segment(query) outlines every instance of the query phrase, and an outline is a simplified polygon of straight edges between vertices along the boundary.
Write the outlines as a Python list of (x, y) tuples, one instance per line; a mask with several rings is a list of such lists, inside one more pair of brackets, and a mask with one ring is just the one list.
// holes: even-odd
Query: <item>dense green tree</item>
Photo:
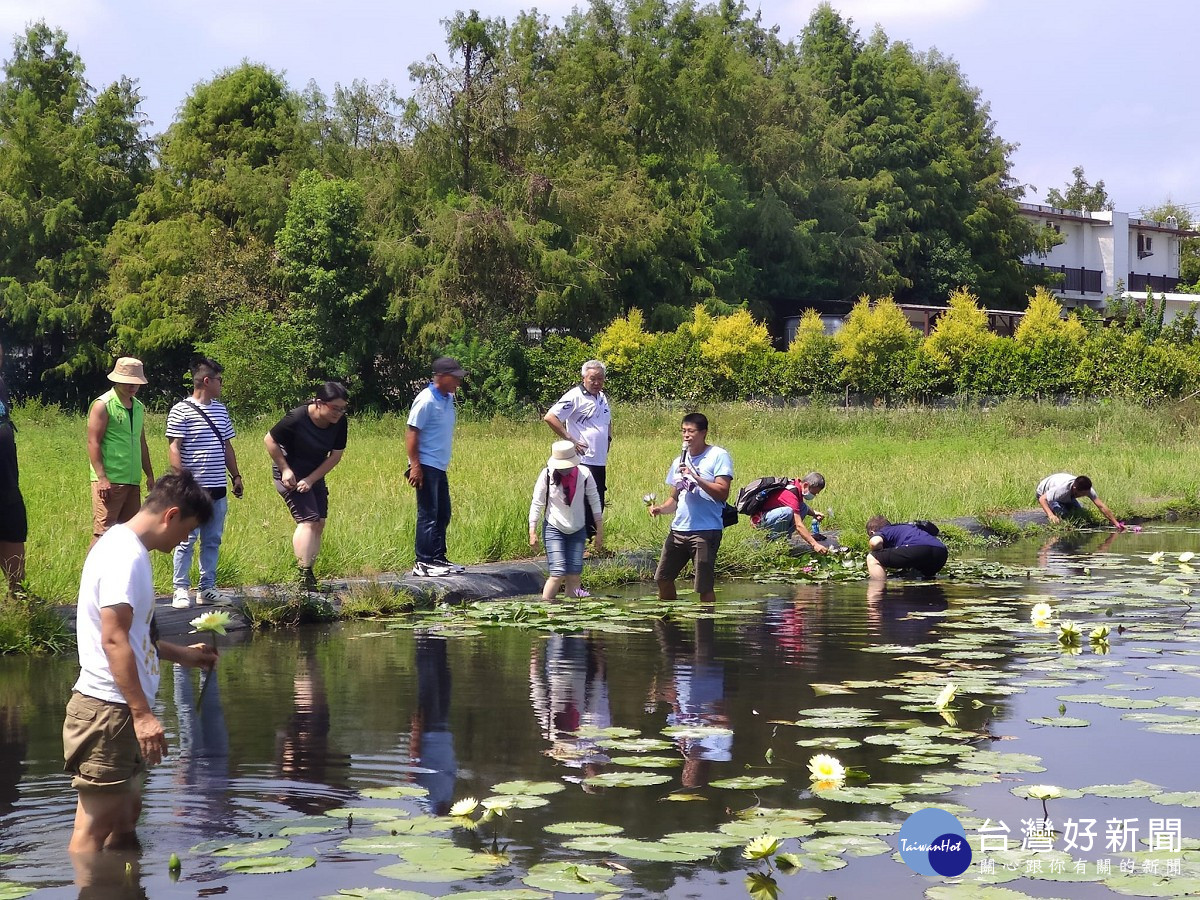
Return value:
[(1107, 211), (1113, 209), (1113, 204), (1108, 195), (1103, 180), (1099, 180), (1093, 185), (1087, 181), (1083, 166), (1077, 166), (1072, 169), (1072, 181), (1066, 186), (1065, 191), (1059, 191), (1056, 187), (1048, 190), (1045, 201), (1049, 205), (1058, 208), (1079, 211)]
[(142, 130), (139, 95), (133, 82), (124, 78), (97, 93), (85, 82), (83, 60), (67, 48), (67, 34), (39, 22), (17, 37), (0, 86), (0, 319), (11, 333), (10, 343), (29, 350), (29, 373), (35, 380), (34, 388), (48, 397), (78, 399), (75, 375), (103, 370), (108, 364), (108, 318), (100, 300), (107, 272), (104, 244), (110, 231), (131, 209), (149, 174), (149, 143)]

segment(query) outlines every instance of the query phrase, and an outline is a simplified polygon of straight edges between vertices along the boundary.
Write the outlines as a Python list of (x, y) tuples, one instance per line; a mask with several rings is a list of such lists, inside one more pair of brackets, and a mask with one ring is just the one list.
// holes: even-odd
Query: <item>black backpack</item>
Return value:
[(793, 479), (785, 477), (766, 476), (753, 480), (740, 490), (734, 505), (738, 513), (746, 515), (753, 515), (759, 512), (765, 503), (772, 495), (781, 490), (790, 488), (794, 489)]
[(911, 524), (930, 535), (936, 537), (940, 535), (940, 529), (936, 524), (928, 520), (914, 520)]

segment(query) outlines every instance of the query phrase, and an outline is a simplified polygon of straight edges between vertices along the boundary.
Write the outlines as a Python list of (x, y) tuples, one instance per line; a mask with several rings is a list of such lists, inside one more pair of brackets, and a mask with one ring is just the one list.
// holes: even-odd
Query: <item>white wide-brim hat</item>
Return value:
[(547, 468), (562, 470), (574, 468), (581, 464), (574, 442), (567, 440), (563, 440), (552, 443), (551, 457), (547, 461)]

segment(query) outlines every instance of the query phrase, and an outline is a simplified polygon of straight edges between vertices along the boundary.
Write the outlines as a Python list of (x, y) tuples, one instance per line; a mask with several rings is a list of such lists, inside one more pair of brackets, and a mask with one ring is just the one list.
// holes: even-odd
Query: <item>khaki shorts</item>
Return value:
[(74, 691), (67, 705), (63, 731), (65, 771), (73, 775), (71, 786), (80, 791), (119, 792), (140, 790), (148, 769), (141, 752), (128, 706), (90, 697)]
[(137, 513), (141, 505), (140, 486), (136, 484), (112, 484), (106, 498), (101, 498), (97, 481), (92, 483), (93, 534), (98, 537), (114, 525), (128, 521)]
[(694, 589), (701, 594), (713, 592), (715, 582), (715, 561), (722, 535), (722, 530), (705, 530), (707, 531), (683, 532), (669, 531), (660, 558), (654, 577), (656, 581), (674, 581), (689, 560), (694, 564)]

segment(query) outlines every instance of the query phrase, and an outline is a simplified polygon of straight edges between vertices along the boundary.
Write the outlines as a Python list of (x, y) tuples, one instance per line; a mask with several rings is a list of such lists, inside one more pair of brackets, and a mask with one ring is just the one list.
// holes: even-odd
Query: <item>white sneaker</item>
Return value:
[[(179, 609), (186, 609), (191, 606), (190, 593), (187, 588), (175, 588), (172, 600), (172, 607)], [(197, 603), (201, 602), (198, 596)]]
[(218, 591), (214, 588), (209, 588), (202, 591), (198, 591), (196, 597), (196, 606), (209, 605), (223, 605), (223, 599)]
[(418, 577), (438, 577), (447, 576), (453, 574), (453, 569), (448, 566), (430, 562), (417, 561), (412, 570), (412, 575)]

